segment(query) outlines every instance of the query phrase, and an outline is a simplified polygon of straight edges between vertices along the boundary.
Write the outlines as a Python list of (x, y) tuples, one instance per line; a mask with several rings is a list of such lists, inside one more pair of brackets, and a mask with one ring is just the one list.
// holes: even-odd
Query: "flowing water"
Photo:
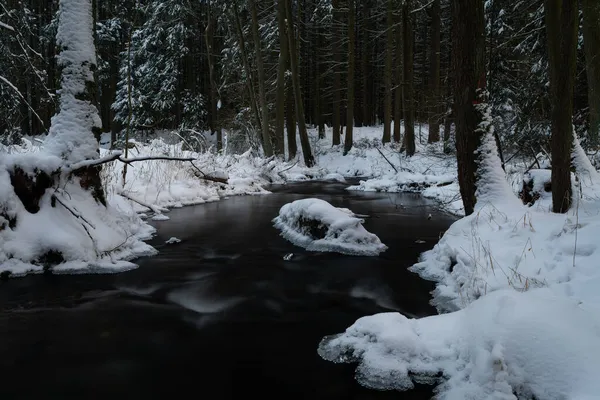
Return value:
[[(358, 318), (380, 312), (397, 311), (416, 318), (436, 313), (428, 303), (433, 285), (406, 270), (424, 250), (431, 249), (453, 220), (418, 195), (347, 192), (343, 184), (308, 182), (273, 188), (273, 195), (234, 197), (219, 202), (172, 210), (169, 221), (154, 222), (159, 231), (151, 243), (159, 249), (159, 256), (138, 260), (139, 269), (115, 275), (37, 275), (0, 282), (0, 399), (97, 398), (171, 398), (240, 399), (254, 396), (287, 399), (430, 399), (431, 387), (419, 387), (409, 392), (377, 392), (361, 388), (353, 378), (354, 366), (329, 363), (317, 356), (317, 346), (322, 336), (342, 332)], [(283, 204), (305, 197), (317, 197), (367, 216), (364, 226), (390, 248), (378, 257), (354, 257), (328, 253), (309, 253), (283, 240), (270, 222)], [(178, 244), (164, 244), (171, 236), (182, 240)], [(283, 257), (291, 253), (295, 255), (287, 262)]]

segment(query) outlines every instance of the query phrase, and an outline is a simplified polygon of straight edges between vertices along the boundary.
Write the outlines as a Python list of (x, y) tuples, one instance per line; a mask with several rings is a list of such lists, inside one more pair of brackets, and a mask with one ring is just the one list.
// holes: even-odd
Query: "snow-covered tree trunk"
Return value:
[(58, 112), (53, 118), (46, 145), (47, 150), (71, 163), (98, 157), (98, 142), (101, 131), (101, 122), (96, 105), (96, 88), (94, 74), (96, 67), (96, 57), (92, 26), (93, 21), (91, 0), (61, 0), (59, 4), (59, 23), (57, 35), (57, 43), (59, 47), (58, 64), (61, 69), (60, 107)]
[(475, 190), (475, 210), (488, 204), (497, 204), (518, 206), (518, 201), (506, 179), (506, 175), (502, 167), (502, 163), (495, 135), (492, 114), (492, 108), (489, 102), (489, 95), (487, 91), (481, 89), (477, 91), (477, 103), (474, 107), (479, 119), (479, 124), (475, 130), (475, 134), (479, 139), (480, 143), (476, 152), (476, 175)]
[[(85, 160), (99, 158), (99, 142), (101, 131), (101, 121), (96, 104), (97, 91), (94, 74), (96, 70), (96, 56), (93, 32), (92, 0), (61, 0), (59, 4), (59, 21), (57, 35), (57, 43), (59, 47), (58, 65), (61, 70), (61, 80), (59, 112), (52, 118), (50, 131), (45, 144), (46, 151), (65, 160), (67, 164), (73, 164)], [(99, 173), (101, 167), (96, 166), (80, 169), (74, 173), (81, 179), (82, 188), (92, 191), (95, 199), (105, 205), (106, 203)]]

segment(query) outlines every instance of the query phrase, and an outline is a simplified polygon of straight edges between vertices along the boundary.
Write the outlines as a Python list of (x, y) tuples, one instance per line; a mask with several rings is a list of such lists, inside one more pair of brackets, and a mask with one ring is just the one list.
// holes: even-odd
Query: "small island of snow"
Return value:
[(361, 224), (365, 221), (359, 218), (350, 210), (336, 207), (323, 200), (312, 198), (295, 201), (284, 205), (280, 210), (279, 215), (273, 221), (275, 227), (281, 231), (281, 235), (295, 245), (310, 251), (335, 252), (349, 255), (376, 256), (387, 249), (377, 236), (367, 231)]

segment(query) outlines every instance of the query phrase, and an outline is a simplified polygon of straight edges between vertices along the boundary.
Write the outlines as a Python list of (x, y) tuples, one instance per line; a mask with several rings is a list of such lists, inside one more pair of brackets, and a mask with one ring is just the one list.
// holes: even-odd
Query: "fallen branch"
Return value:
[(132, 197), (128, 194), (122, 191), (120, 191), (116, 193), (123, 197), (140, 205), (149, 209), (153, 212), (158, 215), (160, 215), (164, 212), (168, 212), (168, 209), (147, 203), (138, 199)]
[(96, 229), (94, 225), (92, 224), (79, 213), (68, 206), (62, 201), (61, 201), (59, 197), (54, 194), (52, 198), (60, 204), (67, 210), (76, 218), (82, 221), (81, 225), (90, 239), (94, 248), (94, 251), (97, 257), (99, 256), (98, 246), (97, 242), (90, 232), (86, 225), (87, 223), (92, 229)]
[(391, 162), (383, 153), (380, 149), (376, 147), (376, 149), (381, 155), (392, 167), (397, 174), (398, 172), (397, 168), (391, 163)]
[(135, 162), (141, 161), (156, 160), (177, 161), (186, 162), (190, 162), (198, 159), (190, 157), (188, 158), (183, 158), (164, 156), (142, 156), (144, 157), (124, 158), (119, 157), (118, 160), (124, 163), (129, 164)]
[(62, 201), (60, 199), (57, 195), (53, 195), (53, 199), (59, 203), (75, 217), (82, 220), (94, 229), (96, 229), (94, 225), (85, 218), (78, 212), (68, 206)]
[(193, 162), (193, 160), (189, 160), (190, 164), (202, 175), (197, 177), (199, 177), (199, 178), (210, 181), (226, 184), (228, 184), (228, 179), (217, 177), (211, 176), (206, 174), (197, 167)]
[(119, 161), (129, 165), (134, 162), (158, 160), (167, 161), (189, 162), (201, 175), (199, 178), (210, 181), (226, 184), (228, 183), (228, 179), (207, 175), (192, 162), (197, 160), (197, 158), (190, 157), (186, 158), (163, 156), (148, 156), (128, 158), (121, 157), (123, 152), (119, 151), (98, 159), (90, 160), (85, 160), (74, 164), (66, 168), (63, 172), (64, 176), (83, 168), (87, 168), (100, 165), (114, 161)]

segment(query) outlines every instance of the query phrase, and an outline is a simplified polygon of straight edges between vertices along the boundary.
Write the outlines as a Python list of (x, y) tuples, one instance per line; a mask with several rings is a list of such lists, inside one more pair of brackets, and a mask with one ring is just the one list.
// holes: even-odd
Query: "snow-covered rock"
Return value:
[(508, 290), (497, 291), (478, 300), (463, 310), (448, 314), (419, 319), (409, 319), (398, 313), (385, 313), (362, 318), (340, 335), (325, 338), (319, 348), (320, 356), (335, 362), (357, 362), (356, 379), (365, 386), (381, 390), (406, 390), (413, 387), (413, 382), (442, 383), (437, 387), (438, 399), (459, 400), (517, 399), (515, 394), (524, 399), (596, 399), (600, 390), (600, 316), (599, 309), (578, 305), (575, 301), (553, 294), (549, 289), (537, 289), (524, 293)]
[(281, 230), (281, 235), (294, 244), (310, 251), (319, 251), (336, 252), (351, 255), (375, 256), (388, 249), (377, 236), (369, 232), (362, 226), (363, 220), (355, 216), (350, 210), (337, 208), (323, 200), (312, 198), (294, 201), (285, 205), (280, 209), (279, 216), (273, 220), (275, 227)]

